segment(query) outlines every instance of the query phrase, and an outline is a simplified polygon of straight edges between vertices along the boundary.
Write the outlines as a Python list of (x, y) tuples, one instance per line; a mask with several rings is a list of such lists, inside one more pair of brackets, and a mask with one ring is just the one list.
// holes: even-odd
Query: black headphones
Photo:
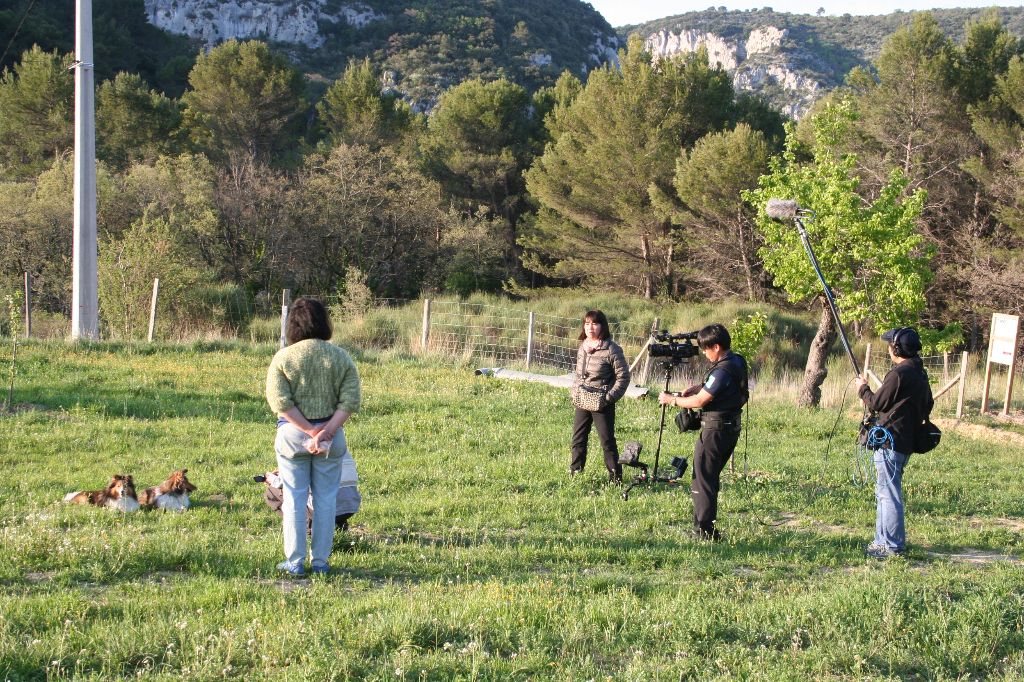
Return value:
[(893, 336), (892, 345), (894, 353), (898, 357), (904, 358), (909, 357), (904, 348), (900, 344), (900, 337), (910, 328), (902, 327), (896, 330)]

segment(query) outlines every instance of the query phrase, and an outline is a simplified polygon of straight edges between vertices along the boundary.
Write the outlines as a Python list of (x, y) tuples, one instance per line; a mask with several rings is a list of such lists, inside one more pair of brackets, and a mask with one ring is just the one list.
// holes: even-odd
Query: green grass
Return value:
[[(596, 441), (584, 476), (566, 477), (571, 410), (565, 390), (473, 376), (469, 368), (387, 354), (358, 356), (366, 403), (346, 431), (360, 470), (364, 504), (352, 533), (336, 536), (333, 574), (324, 580), (281, 580), (272, 569), (281, 556), (280, 522), (264, 505), (251, 475), (272, 467), (273, 421), (262, 400), (262, 383), (274, 347), (226, 343), (158, 346), (32, 342), (22, 347), (15, 401), (37, 406), (0, 419), (0, 647), (0, 675), (6, 679), (451, 679), (664, 680), (695, 679), (1019, 679), (1024, 673), (1024, 567), (1013, 559), (970, 565), (948, 556), (969, 551), (1024, 556), (1024, 485), (1020, 478), (1021, 447), (946, 435), (938, 451), (914, 458), (906, 476), (910, 556), (878, 565), (862, 558), (874, 524), (873, 493), (850, 482), (856, 409), (844, 415), (827, 460), (824, 455), (835, 411), (802, 411), (771, 399), (754, 402), (746, 448), (751, 475), (743, 477), (742, 441), (735, 474), (726, 474), (719, 518), (728, 542), (708, 546), (686, 538), (691, 506), (687, 489), (638, 490), (627, 503), (605, 483)], [(70, 490), (101, 487), (112, 473), (132, 473), (140, 487), (154, 484), (182, 466), (198, 486), (191, 512), (120, 514), (58, 502)], [(623, 401), (617, 435), (654, 449), (659, 412), (651, 401)], [(667, 431), (663, 459), (690, 452), (693, 437)]]

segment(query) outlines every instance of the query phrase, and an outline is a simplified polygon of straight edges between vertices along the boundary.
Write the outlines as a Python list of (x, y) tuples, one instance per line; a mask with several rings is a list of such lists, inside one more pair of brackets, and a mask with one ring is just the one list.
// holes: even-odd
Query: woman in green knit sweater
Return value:
[(343, 424), (359, 409), (361, 398), (360, 380), (354, 363), (347, 352), (329, 342), (332, 335), (331, 322), (324, 306), (318, 299), (302, 297), (293, 302), (286, 324), (286, 338), (289, 345), (276, 353), (268, 369), (266, 391), (268, 405), (279, 416), (275, 450), (280, 476), (284, 485), (283, 530), (285, 560), (278, 565), (278, 569), (297, 576), (304, 575), (306, 554), (306, 501), (311, 492), (313, 505), (310, 551), (311, 573), (328, 573), (335, 523), (335, 502), (344, 459), (352, 459), (346, 445)]

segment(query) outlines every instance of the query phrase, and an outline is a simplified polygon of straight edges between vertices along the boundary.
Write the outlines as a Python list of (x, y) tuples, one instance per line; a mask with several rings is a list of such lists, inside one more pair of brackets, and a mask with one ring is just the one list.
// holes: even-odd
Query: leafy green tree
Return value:
[(56, 157), (74, 146), (73, 115), (74, 78), (68, 70), (72, 60), (71, 55), (62, 55), (56, 52), (45, 52), (37, 46), (23, 53), (21, 61), (11, 69), (4, 69), (0, 77), (0, 177), (17, 178), (32, 177), (51, 165)]
[[(749, 300), (764, 300), (763, 272), (758, 252), (762, 240), (755, 227), (753, 209), (741, 199), (741, 191), (757, 187), (759, 177), (768, 170), (770, 151), (763, 134), (743, 123), (730, 131), (709, 134), (699, 140), (688, 153), (685, 149), (677, 162), (674, 186), (683, 207), (675, 221), (685, 228), (680, 236), (681, 247), (691, 254), (690, 261), (698, 265), (687, 272), (688, 278), (696, 281), (696, 288), (708, 297), (720, 299), (741, 294)], [(723, 249), (722, 244), (729, 244), (731, 248)]]
[(757, 210), (757, 222), (766, 243), (760, 253), (775, 282), (793, 302), (818, 301), (821, 306), (820, 325), (810, 347), (799, 404), (805, 406), (818, 406), (821, 386), (827, 374), (826, 359), (839, 333), (813, 269), (792, 224), (773, 221), (763, 213), (769, 199), (782, 197), (795, 199), (800, 206), (815, 211), (814, 218), (805, 223), (825, 279), (836, 294), (838, 305), (847, 321), (870, 321), (879, 329), (913, 321), (925, 305), (924, 287), (932, 276), (929, 268), (930, 252), (914, 225), (926, 198), (922, 189), (906, 197), (907, 180), (897, 168), (870, 204), (858, 194), (861, 182), (855, 174), (856, 158), (852, 155), (836, 156), (834, 149), (854, 116), (849, 101), (825, 108), (813, 121), (816, 137), (811, 163), (798, 163), (791, 127), (783, 156), (772, 159), (769, 173), (761, 177), (759, 188), (743, 195)]
[(879, 185), (885, 183), (890, 166), (897, 165), (914, 186), (921, 184), (950, 159), (942, 152), (962, 141), (965, 131), (961, 109), (958, 105), (953, 87), (954, 78), (955, 48), (930, 13), (914, 14), (911, 24), (894, 33), (886, 42), (877, 61), (878, 82), (864, 93), (859, 103), (859, 127), (872, 142), (874, 164), (866, 169)]
[(230, 40), (199, 56), (189, 76), (191, 88), (183, 97), (185, 104), (184, 118), (194, 140), (218, 160), (225, 162), (235, 174), (256, 163), (278, 162), (294, 156), (299, 148), (308, 105), (305, 98), (303, 76), (283, 57), (270, 51), (266, 44), (258, 41), (241, 42)]
[(412, 160), (387, 147), (376, 149), (341, 144), (324, 153), (311, 154), (286, 198), (288, 223), (279, 230), (287, 235), (285, 242), (267, 250), (275, 259), (275, 268), (279, 275), (288, 275), (292, 284), (313, 289), (328, 289), (344, 278), (349, 268), (355, 267), (366, 276), (366, 283), (377, 295), (399, 297), (416, 296), (428, 279), (436, 274), (439, 245), (451, 220), (442, 201), (439, 184), (424, 176)]
[(72, 187), (72, 165), (68, 157), (61, 157), (48, 169), (35, 178), (21, 182), (0, 183), (0, 262), (0, 267), (7, 282), (17, 282), (25, 271), (32, 275), (35, 305), (47, 310), (69, 312), (71, 287)]
[(159, 278), (158, 318), (165, 318), (184, 307), (189, 294), (203, 279), (202, 271), (177, 232), (165, 219), (144, 216), (116, 239), (104, 241), (100, 244), (98, 266), (98, 289), (101, 315), (114, 338), (141, 338), (147, 331), (153, 280)]
[(970, 26), (968, 40), (962, 49), (955, 46), (938, 25), (932, 13), (914, 14), (910, 23), (888, 38), (877, 61), (877, 82), (861, 77), (858, 84), (862, 93), (856, 100), (859, 121), (853, 130), (853, 143), (839, 145), (857, 154), (864, 195), (876, 194), (887, 184), (891, 167), (898, 167), (908, 182), (908, 191), (925, 190), (928, 194), (917, 226), (936, 253), (934, 264), (936, 275), (928, 290), (929, 311), (926, 316), (935, 322), (959, 318), (974, 305), (962, 296), (960, 257), (962, 245), (971, 241), (979, 199), (977, 184), (964, 169), (964, 162), (978, 152), (978, 141), (970, 125), (965, 98), (976, 98), (987, 87), (980, 81), (966, 85), (971, 73), (985, 63), (1000, 64), (1004, 41), (989, 23)]
[(515, 272), (517, 263), (516, 236), (519, 220), (527, 208), (523, 171), (533, 159), (535, 135), (538, 129), (536, 120), (531, 114), (531, 99), (525, 89), (504, 79), (487, 83), (479, 80), (466, 81), (445, 92), (429, 120), (423, 147), (424, 165), (429, 176), (438, 181), (463, 212), (474, 213), (482, 206), (487, 219), (502, 221), (503, 269), (508, 276)]
[(670, 193), (679, 148), (688, 148), (708, 132), (721, 129), (732, 115), (733, 94), (730, 79), (722, 69), (710, 67), (705, 51), (678, 59), (653, 61), (636, 38), (620, 56), (621, 68), (606, 67), (592, 72), (583, 91), (554, 117), (552, 127), (558, 132), (526, 174), (528, 191), (541, 207), (535, 223), (521, 239), (526, 267), (549, 276), (638, 292), (648, 299), (660, 292), (678, 294), (677, 253), (670, 219), (655, 204), (651, 196)]
[(317, 111), (333, 143), (359, 144), (377, 147), (383, 144), (395, 144), (413, 125), (414, 116), (409, 106), (395, 95), (382, 93), (380, 70), (371, 65), (368, 58), (360, 62), (351, 59), (340, 79), (334, 82), (317, 105)]
[(177, 145), (175, 137), (181, 122), (180, 104), (149, 88), (141, 77), (135, 74), (120, 73), (111, 81), (105, 81), (98, 86), (96, 96), (96, 108), (97, 156), (114, 168), (122, 169), (132, 162), (155, 159), (158, 155), (172, 153)]
[(151, 163), (136, 163), (116, 179), (115, 186), (108, 199), (100, 204), (98, 218), (100, 231), (108, 241), (116, 240), (128, 228), (145, 217), (149, 220), (163, 219), (186, 241), (191, 244), (204, 264), (224, 279), (237, 280), (228, 274), (233, 270), (227, 263), (229, 248), (222, 243), (232, 235), (223, 226), (217, 202), (218, 174), (212, 163), (202, 154), (183, 154), (176, 156), (160, 156)]
[(465, 81), (445, 92), (429, 120), (424, 152), (428, 171), (443, 184), (450, 194), (472, 205), (484, 205), (493, 216), (511, 217), (522, 198), (521, 172), (532, 158), (531, 145), (535, 124), (530, 112), (531, 99), (525, 89), (504, 79), (486, 83), (480, 80)]

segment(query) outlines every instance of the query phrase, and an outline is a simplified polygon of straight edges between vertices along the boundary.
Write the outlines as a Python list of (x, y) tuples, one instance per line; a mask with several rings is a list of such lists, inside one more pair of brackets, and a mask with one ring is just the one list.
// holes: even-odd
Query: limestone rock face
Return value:
[(717, 64), (732, 72), (746, 56), (746, 47), (720, 37), (712, 33), (706, 33), (695, 30), (687, 30), (674, 33), (663, 30), (648, 37), (644, 44), (656, 59), (695, 52), (702, 47), (706, 48), (711, 65)]
[(267, 0), (145, 0), (145, 7), (150, 23), (171, 33), (186, 35), (201, 40), (208, 48), (230, 38), (246, 39), (258, 38), (276, 41), (302, 44), (312, 48), (320, 47), (325, 42), (319, 32), (318, 23), (324, 21), (335, 23), (343, 21), (355, 27), (362, 27), (381, 17), (366, 6), (356, 3), (342, 5), (337, 14), (325, 10), (326, 0), (300, 0), (284, 4)]
[(767, 26), (752, 31), (745, 44), (745, 50), (747, 56), (770, 52), (775, 49), (781, 47), (782, 41), (786, 36), (788, 31), (771, 26)]
[(711, 33), (690, 29), (677, 32), (662, 30), (648, 36), (644, 44), (656, 60), (695, 52), (703, 47), (707, 51), (709, 62), (731, 72), (736, 90), (756, 92), (763, 95), (790, 116), (798, 119), (825, 91), (824, 85), (813, 78), (801, 74), (793, 68), (782, 46), (788, 31), (772, 26), (764, 26), (751, 31), (745, 40), (730, 39)]
[(582, 71), (585, 72), (592, 68), (598, 67), (607, 62), (616, 66), (619, 64), (617, 52), (620, 46), (620, 42), (617, 36), (604, 34), (598, 31), (593, 32), (594, 40), (588, 54), (588, 63), (582, 65)]

